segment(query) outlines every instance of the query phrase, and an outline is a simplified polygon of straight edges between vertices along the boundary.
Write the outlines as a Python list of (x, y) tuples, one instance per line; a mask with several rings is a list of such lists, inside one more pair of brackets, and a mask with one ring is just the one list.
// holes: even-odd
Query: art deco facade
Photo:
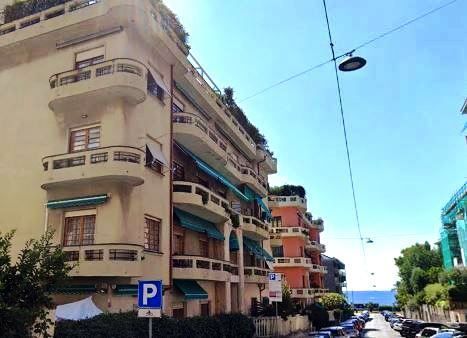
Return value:
[[(113, 312), (134, 309), (137, 280), (162, 279), (164, 286), (164, 313), (181, 316), (237, 311), (247, 312), (254, 299), (267, 295), (267, 273), (270, 269), (269, 211), (264, 202), (267, 197), (267, 175), (276, 172), (277, 162), (266, 149), (257, 145), (221, 101), (221, 93), (199, 64), (194, 60), (165, 17), (147, 0), (73, 0), (0, 25), (0, 82), (2, 102), (0, 118), (5, 151), (0, 153), (0, 180), (3, 186), (0, 231), (16, 229), (13, 255), (17, 253), (27, 239), (39, 236), (49, 229), (54, 231), (56, 244), (64, 247), (69, 261), (76, 264), (70, 283), (57, 290), (54, 296), (59, 305), (91, 295), (101, 310)], [(3, 0), (1, 6), (12, 2)]]

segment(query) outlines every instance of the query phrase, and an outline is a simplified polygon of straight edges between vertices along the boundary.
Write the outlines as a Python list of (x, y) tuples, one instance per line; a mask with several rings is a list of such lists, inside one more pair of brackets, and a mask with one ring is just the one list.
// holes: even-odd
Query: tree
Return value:
[(347, 303), (347, 302), (344, 296), (338, 293), (325, 293), (321, 298), (321, 302), (325, 308), (325, 309), (329, 311), (334, 310), (342, 310), (346, 307)]
[(399, 304), (403, 306), (409, 304), (419, 303), (423, 299), (424, 293), (424, 289), (428, 284), (437, 282), (439, 274), (442, 270), (442, 263), (441, 256), (438, 250), (432, 249), (429, 243), (426, 242), (423, 244), (416, 243), (416, 244), (402, 250), (400, 257), (395, 258), (395, 263), (399, 269), (400, 282), (398, 282), (397, 287), (398, 292), (397, 299)]
[(50, 294), (51, 290), (65, 281), (69, 272), (74, 267), (67, 264), (65, 254), (59, 247), (52, 246), (52, 232), (48, 232), (39, 239), (28, 241), (16, 260), (12, 261), (10, 254), (11, 242), (14, 235), (14, 231), (4, 234), (0, 234), (0, 325), (3, 337), (29, 337), (32, 332), (47, 337), (47, 329), (51, 322), (46, 318), (48, 309), (52, 308), (53, 303)]

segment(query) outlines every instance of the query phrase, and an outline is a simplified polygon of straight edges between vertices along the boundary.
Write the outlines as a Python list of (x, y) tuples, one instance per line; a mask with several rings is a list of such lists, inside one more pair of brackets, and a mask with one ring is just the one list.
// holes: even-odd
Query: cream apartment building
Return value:
[[(264, 147), (258, 146), (220, 100), (220, 91), (173, 31), (173, 23), (148, 0), (72, 0), (15, 20), (0, 21), (0, 51), (1, 125), (5, 151), (0, 152), (0, 178), (3, 188), (1, 196), (0, 231), (16, 230), (13, 254), (18, 252), (26, 240), (39, 236), (49, 229), (55, 230), (55, 243), (63, 246), (70, 261), (76, 264), (70, 283), (55, 291), (57, 305), (92, 296), (95, 303), (105, 312), (134, 309), (137, 281), (141, 279), (162, 279), (164, 286), (164, 312), (169, 315), (184, 316), (235, 311), (247, 312), (254, 302), (267, 295), (267, 272), (272, 268), (269, 239), (269, 211), (265, 203), (267, 196), (267, 175), (277, 171), (276, 161)], [(0, 9), (12, 2), (0, 0)]]

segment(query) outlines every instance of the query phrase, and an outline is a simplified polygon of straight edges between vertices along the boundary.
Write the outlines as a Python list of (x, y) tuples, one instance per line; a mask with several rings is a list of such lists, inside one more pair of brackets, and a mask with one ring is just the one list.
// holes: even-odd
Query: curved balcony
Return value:
[(138, 61), (130, 59), (113, 59), (79, 69), (75, 69), (52, 75), (49, 80), (51, 91), (49, 102), (49, 108), (53, 111), (59, 113), (67, 113), (71, 111), (78, 111), (82, 112), (89, 108), (93, 107), (97, 104), (113, 101), (120, 98), (130, 104), (135, 105), (142, 102), (146, 99), (147, 85), (146, 66)]
[(222, 281), (226, 282), (231, 280), (232, 263), (226, 261), (198, 256), (182, 255), (174, 255), (172, 259), (173, 265), (173, 277), (177, 279), (211, 280), (212, 281)]
[(225, 199), (199, 184), (185, 181), (173, 181), (173, 202), (181, 209), (202, 218), (215, 223), (224, 222), (231, 217), (227, 211), (229, 207), (229, 202)]
[(311, 251), (317, 251), (321, 253), (323, 253), (327, 250), (325, 250), (325, 245), (319, 243), (315, 241), (308, 241), (305, 246), (305, 249)]
[(69, 246), (63, 247), (68, 262), (77, 264), (69, 274), (73, 277), (95, 277), (99, 276), (118, 277), (137, 277), (143, 275), (142, 263), (143, 251), (143, 246), (134, 244), (93, 244), (95, 245), (77, 246)]
[(302, 198), (298, 196), (269, 196), (268, 199), (268, 203), (270, 208), (277, 207), (295, 207), (299, 209), (300, 211), (305, 212), (307, 208), (307, 202), (306, 198)]
[(261, 196), (267, 196), (268, 192), (267, 183), (266, 179), (257, 173), (252, 169), (247, 167), (242, 167), (241, 171), (242, 175), (242, 181), (248, 185), (254, 190)]
[(45, 157), (42, 161), (44, 170), (42, 188), (47, 190), (56, 187), (62, 187), (72, 184), (91, 183), (105, 181), (110, 181), (124, 183), (135, 186), (140, 185), (144, 183), (144, 159), (145, 153), (138, 148), (126, 146), (111, 146), (84, 151), (55, 155)]
[(274, 260), (274, 266), (277, 267), (300, 267), (304, 268), (311, 269), (313, 265), (311, 260), (310, 258), (302, 257), (275, 257)]
[(279, 235), (283, 238), (288, 237), (298, 237), (307, 238), (309, 233), (308, 229), (301, 227), (272, 227), (270, 230), (270, 234), (273, 235)]
[(269, 269), (257, 267), (244, 266), (244, 277), (245, 283), (256, 283), (256, 284), (260, 283), (267, 284), (268, 282), (268, 273), (272, 271)]
[(277, 173), (277, 159), (273, 157), (269, 151), (264, 149), (259, 146), (257, 146), (256, 155), (256, 159), (261, 168), (267, 172), (268, 174), (272, 174)]
[(267, 240), (269, 237), (269, 226), (265, 223), (255, 217), (251, 216), (242, 215), (242, 228), (243, 232), (248, 234), (251, 238), (258, 240)]

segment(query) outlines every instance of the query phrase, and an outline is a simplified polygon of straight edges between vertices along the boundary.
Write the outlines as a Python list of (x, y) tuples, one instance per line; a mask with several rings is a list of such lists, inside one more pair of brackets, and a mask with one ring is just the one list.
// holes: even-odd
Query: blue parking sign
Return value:
[(138, 308), (161, 309), (162, 307), (162, 301), (163, 297), (162, 280), (158, 280), (154, 281), (138, 281)]

